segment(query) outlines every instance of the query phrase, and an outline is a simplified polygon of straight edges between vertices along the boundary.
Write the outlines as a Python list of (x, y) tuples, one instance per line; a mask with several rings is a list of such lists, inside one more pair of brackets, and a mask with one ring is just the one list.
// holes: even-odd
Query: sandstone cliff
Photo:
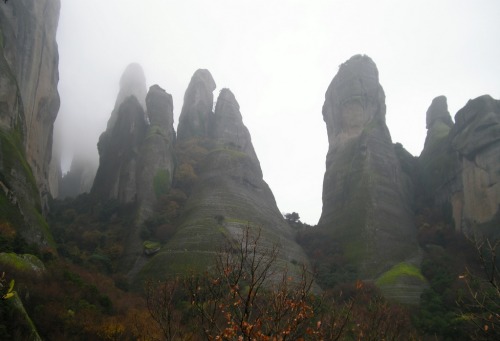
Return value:
[(427, 112), (428, 132), (424, 149), (419, 157), (419, 161), (429, 202), (438, 210), (449, 209), (456, 229), (467, 234), (474, 232), (498, 233), (497, 229), (492, 226), (500, 220), (500, 187), (499, 183), (500, 165), (500, 102), (486, 95), (467, 102), (466, 106), (457, 112), (454, 126), (446, 108), (446, 99), (442, 96), (435, 99)]
[(53, 124), (59, 108), (59, 96), (57, 91), (58, 75), (58, 53), (56, 39), (56, 32), (59, 16), (60, 0), (47, 0), (37, 1), (21, 0), (19, 1), (10, 1), (0, 8), (0, 14), (3, 54), (6, 63), (18, 85), (24, 113), (24, 146), (27, 160), (31, 168), (42, 197), (43, 208), (46, 209), (46, 200), (49, 193), (48, 180), (49, 165), (51, 157)]
[(329, 144), (323, 190), (323, 209), (319, 225), (320, 229), (329, 233), (340, 246), (347, 260), (356, 266), (359, 278), (375, 278), (395, 264), (405, 261), (413, 261), (418, 251), (412, 213), (410, 208), (408, 188), (405, 184), (401, 168), (385, 122), (385, 95), (378, 79), (378, 71), (375, 64), (369, 57), (357, 55), (351, 58), (341, 66), (326, 92), (323, 115), (327, 128)]
[(251, 141), (250, 133), (243, 123), (239, 105), (230, 89), (221, 90), (213, 113), (212, 111), (215, 83), (208, 70), (197, 70), (194, 75), (186, 91), (178, 129), (177, 154), (179, 164), (176, 173), (176, 186), (186, 192), (187, 199), (177, 221), (178, 225), (177, 232), (167, 242), (157, 254), (150, 259), (139, 274), (139, 277), (160, 276), (165, 273), (174, 274), (188, 271), (192, 269), (203, 269), (210, 265), (217, 250), (223, 245), (239, 239), (244, 228), (249, 225), (254, 233), (261, 228), (263, 247), (269, 247), (273, 244), (279, 244), (282, 250), (280, 255), (279, 266), (288, 265), (292, 275), (296, 275), (299, 267), (295, 264), (308, 263), (304, 253), (294, 240), (291, 229), (285, 222), (277, 207), (273, 194), (262, 177), (262, 171)]
[[(486, 95), (469, 101), (465, 107), (458, 111), (455, 117), (455, 125), (450, 133), (451, 144), (458, 153), (462, 171), (463, 197), (463, 204), (462, 221), (466, 224), (465, 229), (472, 229), (477, 225), (481, 225), (495, 220), (500, 223), (500, 102)], [(499, 234), (498, 227), (494, 227), (494, 233)]]
[(19, 0), (0, 5), (0, 136), (1, 154), (0, 154), (2, 218), (11, 222), (26, 239), (41, 244), (51, 243), (50, 233), (42, 215), (46, 211), (49, 192), (49, 165), (51, 157), (53, 124), (59, 107), (59, 97), (57, 92), (58, 72), (58, 54), (56, 40), (56, 31), (59, 15), (60, 2), (56, 0), (45, 0), (37, 1)]
[[(136, 260), (141, 258), (143, 248), (140, 233), (143, 223), (155, 214), (160, 199), (167, 194), (171, 186), (175, 167), (174, 154), (175, 132), (173, 126), (173, 107), (172, 96), (157, 85), (153, 85), (143, 100), (146, 112), (141, 104), (142, 88), (145, 79), (140, 66), (133, 64), (125, 70), (120, 83), (121, 88), (106, 131), (100, 137), (98, 144), (100, 160), (91, 191), (93, 202), (102, 206), (111, 205), (125, 206), (132, 221), (126, 232), (126, 241), (122, 266), (128, 270)], [(130, 94), (126, 98), (124, 94)]]

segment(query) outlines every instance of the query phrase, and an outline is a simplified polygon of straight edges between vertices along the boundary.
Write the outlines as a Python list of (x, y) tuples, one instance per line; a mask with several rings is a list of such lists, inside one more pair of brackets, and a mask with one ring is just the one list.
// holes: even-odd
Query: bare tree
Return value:
[(468, 295), (461, 297), (458, 302), (461, 312), (461, 318), (468, 322), (472, 327), (470, 334), (471, 338), (477, 340), (500, 340), (500, 274), (498, 266), (498, 261), (496, 253), (499, 249), (500, 239), (493, 241), (493, 242), (488, 239), (479, 240), (475, 239), (470, 241), (472, 242), (477, 253), (482, 271), (482, 274), (476, 274), (467, 267), (465, 273), (460, 276), (466, 286)]
[(178, 278), (161, 282), (147, 281), (145, 287), (147, 307), (150, 315), (161, 329), (166, 340), (176, 340), (180, 335), (180, 314), (175, 305), (175, 301), (178, 295), (179, 289), (180, 291)]

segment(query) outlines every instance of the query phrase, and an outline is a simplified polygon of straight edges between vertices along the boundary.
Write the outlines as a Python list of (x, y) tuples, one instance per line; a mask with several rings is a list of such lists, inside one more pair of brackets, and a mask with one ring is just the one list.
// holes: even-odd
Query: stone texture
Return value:
[(446, 96), (437, 96), (432, 102), (426, 114), (426, 121), (427, 133), (424, 148), (419, 157), (419, 164), (422, 178), (424, 201), (440, 210), (449, 203), (449, 199), (453, 192), (460, 190), (461, 186), (461, 181), (457, 174), (460, 168), (459, 162), (456, 153), (450, 145), (449, 134), (454, 124), (448, 111)]
[(159, 196), (166, 193), (171, 185), (174, 172), (175, 163), (174, 154), (174, 145), (176, 136), (173, 127), (173, 105), (172, 96), (163, 89), (157, 85), (153, 85), (148, 92), (146, 99), (147, 113), (150, 123), (146, 137), (141, 146), (138, 167), (138, 198), (140, 205), (140, 210), (139, 214), (141, 222), (151, 216)]
[[(455, 117), (455, 125), (450, 133), (450, 140), (453, 148), (457, 151), (461, 166), (461, 175), (463, 204), (456, 207), (462, 207), (461, 221), (466, 224), (465, 229), (471, 229), (478, 225), (487, 223), (495, 219), (500, 219), (500, 101), (486, 95), (469, 101), (465, 107), (458, 111)], [(461, 216), (456, 211), (455, 216)]]
[[(144, 117), (145, 113), (141, 105), (135, 96), (129, 96), (121, 105), (118, 111), (116, 123), (110, 132), (105, 132), (101, 137), (98, 144), (98, 149), (100, 157), (99, 165), (91, 192), (96, 200), (101, 201), (105, 201), (113, 199), (117, 200), (121, 204), (136, 203), (137, 188), (136, 175), (140, 147), (147, 132), (147, 125)], [(105, 134), (106, 139), (101, 138)]]
[(59, 16), (60, 0), (42, 0), (38, 1), (20, 0), (4, 2), (0, 8), (0, 141), (1, 151), (0, 158), (1, 184), (10, 206), (9, 210), (14, 215), (19, 215), (20, 219), (16, 220), (16, 227), (27, 240), (46, 245), (51, 243), (51, 238), (41, 214), (46, 212), (49, 193), (49, 165), (51, 158), (53, 126), (59, 107), (59, 96), (57, 91), (58, 75), (58, 54), (56, 40), (56, 32)]
[(185, 141), (195, 137), (204, 136), (208, 136), (210, 118), (212, 114), (213, 102), (213, 92), (216, 87), (215, 81), (209, 71), (205, 69), (199, 69), (193, 75), (184, 96), (184, 102), (179, 120), (178, 131), (178, 137), (179, 141)]
[(138, 274), (138, 279), (153, 276), (160, 278), (166, 274), (177, 274), (195, 269), (203, 270), (212, 263), (215, 254), (222, 246), (239, 239), (245, 227), (250, 226), (253, 234), (261, 230), (261, 246), (267, 248), (274, 244), (280, 245), (281, 251), (277, 265), (281, 267), (287, 266), (292, 276), (296, 276), (301, 268), (297, 264), (308, 264), (307, 259), (302, 249), (295, 241), (291, 229), (284, 220), (276, 204), (275, 199), (269, 187), (263, 179), (262, 171), (251, 141), (250, 133), (243, 123), (239, 105), (230, 89), (223, 89), (219, 95), (214, 113), (212, 113), (212, 92), (215, 87), (215, 83), (207, 70), (197, 70), (186, 92), (178, 130), (177, 150), (185, 150), (190, 148), (197, 153), (202, 149), (204, 154), (196, 163), (196, 179), (178, 221), (179, 226), (177, 232), (158, 253), (151, 258)]
[(378, 71), (375, 64), (369, 57), (358, 55), (353, 57), (341, 66), (326, 92), (323, 110), (323, 117), (327, 127), (329, 145), (323, 189), (323, 209), (319, 224), (321, 229), (329, 231), (334, 239), (343, 247), (346, 258), (355, 265), (361, 278), (375, 278), (393, 265), (416, 256), (418, 251), (413, 220), (413, 215), (410, 209), (401, 167), (396, 155), (385, 121), (385, 95), (378, 79)]
[(38, 185), (42, 198), (42, 207), (46, 209), (46, 200), (49, 193), (48, 176), (51, 157), (53, 125), (59, 108), (59, 96), (57, 91), (58, 75), (58, 53), (56, 39), (56, 31), (59, 17), (60, 1), (56, 0), (45, 0), (37, 1), (21, 0), (19, 1), (10, 1), (0, 7), (0, 17), (2, 36), (3, 55), (16, 80), (19, 89), (25, 117), (25, 133), (24, 140), (26, 157)]

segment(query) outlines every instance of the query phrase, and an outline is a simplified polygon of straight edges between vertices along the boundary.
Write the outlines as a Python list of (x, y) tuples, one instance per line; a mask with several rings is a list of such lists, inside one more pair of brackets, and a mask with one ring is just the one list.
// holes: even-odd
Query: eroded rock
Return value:
[(385, 95), (378, 79), (378, 71), (375, 64), (369, 57), (359, 55), (351, 58), (341, 66), (326, 92), (323, 115), (328, 131), (329, 145), (323, 189), (323, 209), (319, 224), (320, 228), (327, 231), (340, 245), (347, 260), (357, 267), (358, 275), (362, 278), (374, 278), (398, 263), (415, 257), (418, 251), (412, 213), (408, 200), (407, 186), (404, 185), (400, 164), (396, 156), (389, 132), (385, 123)]

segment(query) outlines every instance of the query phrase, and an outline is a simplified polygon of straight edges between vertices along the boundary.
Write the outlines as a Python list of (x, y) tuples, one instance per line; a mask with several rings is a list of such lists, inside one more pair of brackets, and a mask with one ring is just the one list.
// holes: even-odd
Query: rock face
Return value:
[(215, 83), (208, 70), (197, 70), (184, 96), (185, 100), (180, 119), (176, 149), (184, 153), (179, 162), (178, 181), (183, 180), (179, 174), (189, 168), (194, 172), (187, 200), (178, 219), (179, 225), (176, 233), (143, 268), (138, 277), (161, 276), (165, 273), (174, 274), (192, 269), (203, 269), (210, 265), (217, 250), (223, 245), (239, 239), (244, 228), (248, 226), (255, 232), (261, 229), (263, 247), (269, 247), (273, 244), (279, 244), (281, 248), (279, 266), (287, 264), (292, 275), (298, 274), (298, 266), (293, 264), (307, 263), (306, 256), (294, 240), (291, 229), (285, 222), (276, 204), (273, 194), (263, 179), (261, 169), (251, 141), (250, 133), (243, 123), (239, 105), (229, 88), (221, 90), (214, 112), (212, 112), (212, 92), (215, 88)]
[(56, 40), (56, 31), (59, 15), (60, 2), (56, 0), (46, 0), (36, 1), (21, 0), (8, 2), (0, 6), (0, 171), (0, 182), (1, 218), (11, 222), (27, 240), (45, 245), (51, 244), (51, 238), (42, 214), (46, 211), (49, 191), (49, 165), (51, 157), (53, 125), (59, 108), (59, 98), (57, 90), (58, 74), (58, 54)]
[(460, 167), (457, 156), (450, 144), (449, 138), (449, 134), (453, 126), (453, 122), (448, 111), (446, 96), (439, 96), (433, 100), (426, 114), (426, 120), (427, 134), (423, 151), (419, 157), (419, 163), (422, 175), (423, 188), (426, 202), (431, 202), (441, 210), (448, 204), (450, 196), (461, 188), (461, 182), (459, 177), (457, 177)]
[(137, 172), (138, 176), (138, 199), (140, 203), (140, 220), (144, 220), (152, 214), (155, 205), (159, 197), (166, 194), (170, 188), (172, 181), (175, 166), (174, 157), (174, 147), (176, 136), (173, 127), (173, 103), (172, 96), (157, 85), (153, 85), (148, 92), (146, 99), (147, 113), (150, 123), (147, 134), (140, 148), (140, 155)]
[[(495, 220), (500, 221), (500, 101), (485, 95), (469, 101), (465, 107), (458, 111), (455, 117), (455, 124), (450, 133), (451, 146), (457, 151), (461, 166), (461, 180), (463, 187), (463, 205), (461, 214), (455, 210), (455, 216), (461, 216), (466, 229), (471, 229), (478, 225), (484, 224)], [(498, 233), (498, 227), (495, 232)]]
[[(56, 32), (59, 16), (60, 0), (47, 0), (37, 1), (22, 0), (9, 2), (0, 7), (0, 15), (3, 57), (19, 88), (21, 104), (24, 112), (24, 147), (26, 154), (26, 158), (31, 168), (42, 197), (42, 208), (46, 208), (46, 200), (49, 193), (48, 176), (51, 157), (53, 125), (59, 108), (59, 96), (57, 91), (58, 75), (58, 53), (56, 39)], [(16, 111), (13, 106), (17, 99), (11, 97), (8, 111), (12, 113)], [(6, 123), (11, 126), (16, 117), (12, 116), (10, 125), (2, 118), (2, 126)]]
[(183, 106), (179, 120), (178, 131), (178, 138), (180, 142), (188, 140), (194, 137), (207, 136), (208, 134), (213, 105), (213, 95), (216, 85), (209, 71), (205, 69), (200, 69), (195, 72), (185, 93)]
[(145, 113), (135, 96), (130, 96), (123, 102), (119, 108), (116, 122), (110, 132), (106, 131), (101, 137), (98, 144), (98, 149), (100, 157), (99, 167), (91, 191), (92, 195), (100, 201), (116, 200), (121, 204), (128, 204), (136, 202), (137, 192), (137, 185), (136, 178), (140, 147), (147, 133), (147, 124), (144, 118)]
[[(446, 99), (442, 96), (434, 100), (427, 114), (427, 124), (428, 130), (425, 147), (420, 156), (419, 160), (424, 186), (427, 192), (427, 199), (437, 209), (450, 211), (456, 230), (467, 234), (479, 232), (498, 233), (488, 226), (500, 221), (500, 187), (499, 183), (500, 165), (500, 102), (487, 95), (468, 101), (466, 106), (457, 112), (454, 125), (444, 112), (446, 108)], [(436, 101), (441, 101), (441, 110), (436, 109)]]
[[(171, 95), (167, 93), (157, 85), (152, 86), (145, 97), (145, 78), (141, 67), (137, 64), (129, 64), (120, 80), (120, 91), (106, 130), (99, 139), (98, 148), (100, 159), (99, 165), (91, 192), (98, 201), (116, 200), (121, 204), (137, 204), (141, 215), (145, 219), (155, 203), (159, 188), (155, 188), (155, 178), (157, 185), (168, 189), (171, 183), (174, 166), (173, 145), (175, 141), (175, 133), (173, 129), (173, 107)], [(142, 108), (147, 107), (147, 112)]]
[[(127, 232), (127, 244), (124, 251), (122, 266), (128, 270), (140, 258), (143, 250), (140, 232), (143, 223), (155, 213), (156, 206), (161, 198), (167, 194), (171, 186), (175, 166), (174, 145), (176, 137), (173, 125), (173, 107), (172, 96), (157, 85), (152, 85), (144, 100), (147, 111), (143, 111), (143, 106), (134, 94), (124, 99), (113, 112), (109, 121), (107, 130), (100, 137), (98, 147), (100, 158), (99, 165), (91, 191), (91, 195), (94, 201), (104, 204), (108, 201), (116, 201), (120, 206), (126, 205), (134, 217), (131, 228)], [(120, 103), (122, 94), (131, 92), (123, 88), (137, 83), (131, 82), (124, 82), (130, 72), (130, 66), (125, 72), (120, 83), (121, 88), (116, 104)], [(141, 85), (144, 77), (137, 77), (138, 73), (133, 73), (131, 78), (136, 80), (140, 78)], [(131, 70), (141, 70), (138, 66)], [(132, 89), (142, 88), (136, 86)]]
[(386, 108), (384, 91), (379, 83), (377, 67), (369, 57), (357, 55), (341, 65), (338, 73), (331, 83), (326, 93), (323, 109), (323, 117), (327, 127), (329, 145), (323, 189), (323, 209), (319, 224), (320, 228), (330, 232), (334, 239), (339, 242), (348, 261), (357, 266), (359, 278), (375, 278), (395, 264), (410, 259), (416, 255), (418, 250), (413, 222), (413, 215), (409, 206), (401, 169), (385, 121)]

